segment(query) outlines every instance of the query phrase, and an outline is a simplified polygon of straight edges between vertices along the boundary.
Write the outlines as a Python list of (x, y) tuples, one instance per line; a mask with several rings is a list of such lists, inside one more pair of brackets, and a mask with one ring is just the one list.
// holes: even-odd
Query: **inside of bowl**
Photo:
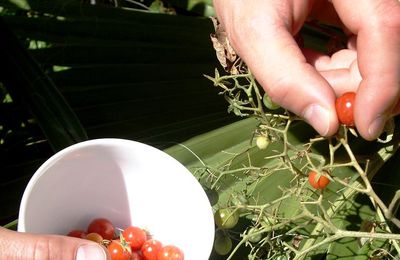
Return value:
[(131, 141), (116, 139), (97, 139), (72, 146), (60, 152), (47, 161), (35, 174), (28, 186), (21, 204), (19, 230), (36, 233), (66, 234), (72, 229), (85, 229), (92, 219), (100, 217), (108, 218), (118, 227), (123, 229), (131, 224), (145, 229), (155, 238), (166, 244), (172, 244), (179, 247), (184, 251), (186, 259), (208, 259), (214, 241), (214, 226), (212, 210), (207, 197), (199, 183), (187, 169), (173, 158), (161, 151), (147, 145)]

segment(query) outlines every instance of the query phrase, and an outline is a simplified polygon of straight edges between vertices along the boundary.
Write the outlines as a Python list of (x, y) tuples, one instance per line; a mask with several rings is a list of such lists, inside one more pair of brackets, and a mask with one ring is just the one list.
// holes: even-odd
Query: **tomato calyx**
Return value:
[(132, 251), (131, 246), (129, 244), (123, 236), (124, 235), (120, 234), (119, 241), (124, 250), (124, 251), (128, 251), (131, 255)]

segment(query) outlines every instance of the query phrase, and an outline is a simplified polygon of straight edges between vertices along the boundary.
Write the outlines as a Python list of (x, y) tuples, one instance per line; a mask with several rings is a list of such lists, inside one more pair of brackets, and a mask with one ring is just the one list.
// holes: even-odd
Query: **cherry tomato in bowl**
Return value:
[(113, 240), (107, 247), (108, 252), (111, 258), (111, 260), (130, 260), (131, 258), (131, 252), (126, 248), (118, 241), (117, 240)]
[(128, 226), (122, 233), (122, 235), (127, 243), (132, 249), (133, 250), (137, 250), (141, 249), (141, 248), (147, 239), (147, 235), (145, 231), (142, 229), (138, 227), (132, 226)]
[(94, 219), (89, 225), (88, 228), (87, 233), (96, 233), (100, 235), (103, 239), (112, 240), (114, 237), (115, 232), (115, 228), (113, 224), (107, 219), (103, 218), (96, 218), (98, 219)]
[(157, 257), (157, 260), (184, 260), (184, 255), (182, 251), (177, 247), (172, 245), (168, 245), (163, 247), (159, 250)]

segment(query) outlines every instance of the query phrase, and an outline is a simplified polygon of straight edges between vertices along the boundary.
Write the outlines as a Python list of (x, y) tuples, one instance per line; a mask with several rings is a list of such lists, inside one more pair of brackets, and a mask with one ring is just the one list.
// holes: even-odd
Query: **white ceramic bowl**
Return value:
[(96, 139), (73, 145), (57, 153), (45, 162), (36, 172), (28, 184), (23, 196), (20, 208), (18, 230), (22, 232), (58, 234), (66, 235), (71, 229), (85, 229), (90, 221), (95, 218), (102, 217), (109, 219), (118, 227), (122, 228), (133, 225), (145, 228), (157, 239), (166, 244), (173, 244), (181, 248), (188, 260), (203, 260), (208, 259), (211, 252), (214, 238), (214, 223), (212, 209), (207, 197), (201, 186), (191, 173), (177, 161), (165, 153), (153, 147), (137, 142), (120, 139)]

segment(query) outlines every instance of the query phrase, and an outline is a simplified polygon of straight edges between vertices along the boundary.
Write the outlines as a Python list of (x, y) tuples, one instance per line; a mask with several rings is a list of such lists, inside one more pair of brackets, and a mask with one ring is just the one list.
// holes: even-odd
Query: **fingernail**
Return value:
[(76, 260), (89, 260), (94, 259), (103, 260), (107, 260), (107, 256), (104, 250), (100, 245), (92, 244), (86, 244), (88, 245), (83, 245), (78, 248), (76, 255)]
[(373, 122), (369, 125), (368, 132), (371, 137), (371, 138), (375, 138), (379, 136), (382, 131), (387, 120), (387, 116), (385, 115), (381, 115), (372, 121)]
[(305, 110), (303, 114), (303, 116), (308, 123), (312, 125), (317, 132), (323, 136), (324, 136), (328, 133), (330, 126), (330, 114), (328, 110), (324, 108), (317, 104), (310, 104)]

